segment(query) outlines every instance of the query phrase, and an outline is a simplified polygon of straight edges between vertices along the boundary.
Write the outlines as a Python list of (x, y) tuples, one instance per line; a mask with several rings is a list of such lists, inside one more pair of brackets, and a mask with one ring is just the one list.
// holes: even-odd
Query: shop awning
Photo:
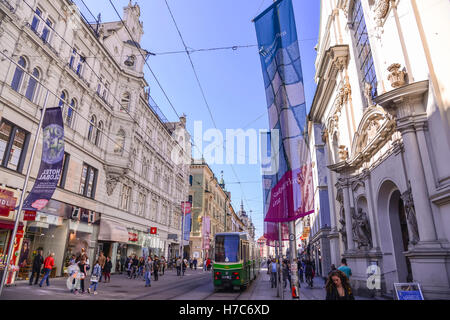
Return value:
[(98, 238), (98, 240), (103, 241), (109, 241), (127, 243), (129, 238), (128, 231), (126, 227), (118, 223), (106, 220), (101, 220), (100, 225), (100, 230)]

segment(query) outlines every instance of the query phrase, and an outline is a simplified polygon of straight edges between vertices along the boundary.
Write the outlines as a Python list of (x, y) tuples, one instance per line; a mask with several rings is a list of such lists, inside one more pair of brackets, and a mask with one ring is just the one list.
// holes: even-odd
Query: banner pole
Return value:
[(290, 254), (291, 276), (291, 289), (292, 299), (299, 299), (298, 276), (297, 264), (294, 258), (295, 257), (297, 257), (296, 240), (295, 221), (290, 221), (289, 224), (289, 234)]
[(284, 290), (282, 290), (282, 256), (283, 258), (282, 249), (282, 245), (281, 226), (281, 222), (279, 222), (278, 225), (279, 243), (279, 269), (278, 276), (279, 280), (278, 287), (278, 291), (281, 292), (280, 297), (281, 295), (281, 300), (284, 300)]
[(0, 296), (1, 296), (8, 272), (10, 265), (11, 258), (14, 247), (14, 244), (19, 222), (24, 200), (24, 196), (27, 187), (36, 150), (40, 135), (41, 130), (47, 107), (47, 103), (49, 91), (47, 90), (41, 115), (35, 138), (33, 145), (32, 151), (28, 166), (27, 171), (23, 185), (22, 191), (19, 202), (19, 206), (17, 212), (14, 225), (13, 232), (11, 235), (6, 264), (0, 284)]
[(181, 266), (181, 276), (183, 276), (183, 271), (184, 261), (183, 257), (184, 251), (184, 224), (185, 208), (185, 203), (184, 206), (182, 210), (182, 224), (181, 237), (180, 246), (181, 246), (180, 250)]

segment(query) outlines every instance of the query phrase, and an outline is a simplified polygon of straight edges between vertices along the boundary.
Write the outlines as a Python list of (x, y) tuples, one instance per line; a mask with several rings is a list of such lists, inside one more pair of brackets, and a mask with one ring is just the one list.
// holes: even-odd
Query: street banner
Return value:
[[(278, 240), (277, 223), (293, 221), (314, 212), (312, 171), (310, 153), (305, 139), (306, 115), (306, 108), (299, 48), (292, 4), (292, 0), (278, 0), (254, 19), (264, 80), (270, 129), (270, 152), (271, 164), (269, 168), (262, 166), (265, 222), (265, 236), (269, 241)], [(282, 240), (288, 240), (288, 235), (284, 232), (288, 228), (282, 228)]]
[(203, 242), (202, 240), (203, 245), (202, 249), (205, 250), (209, 250), (210, 246), (210, 217), (208, 216), (204, 216), (202, 222), (202, 230)]
[(47, 204), (51, 198), (56, 188), (58, 182), (61, 175), (64, 155), (64, 131), (61, 107), (47, 109), (44, 116), (43, 125), (43, 143), (41, 163), (38, 173), (37, 178), (31, 191), (25, 200), (23, 206), (22, 210), (42, 210)]
[(190, 239), (191, 223), (191, 203), (188, 201), (182, 201), (181, 204), (182, 211), (184, 215), (184, 222), (183, 239), (187, 241), (191, 240)]

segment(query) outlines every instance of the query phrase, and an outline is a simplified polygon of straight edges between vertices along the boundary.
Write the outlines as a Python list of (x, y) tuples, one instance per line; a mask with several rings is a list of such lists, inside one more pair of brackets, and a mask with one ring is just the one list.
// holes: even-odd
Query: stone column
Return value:
[(370, 223), (371, 230), (372, 244), (374, 249), (380, 249), (379, 234), (378, 221), (377, 221), (375, 212), (374, 208), (373, 195), (374, 197), (372, 190), (370, 173), (366, 168), (364, 171), (364, 179), (366, 194), (367, 198), (368, 212)]
[(416, 135), (413, 125), (412, 125), (399, 129), (402, 135), (403, 141), (405, 148), (405, 157), (408, 174), (410, 180), (414, 203), (417, 214), (418, 227), (419, 231), (420, 241), (423, 242), (436, 241), (436, 233), (430, 204), (425, 176)]
[(345, 219), (347, 238), (347, 247), (349, 251), (353, 251), (355, 247), (353, 239), (352, 222), (351, 212), (350, 207), (350, 200), (349, 185), (347, 180), (345, 180), (345, 184), (342, 184), (343, 189), (344, 207), (345, 215)]

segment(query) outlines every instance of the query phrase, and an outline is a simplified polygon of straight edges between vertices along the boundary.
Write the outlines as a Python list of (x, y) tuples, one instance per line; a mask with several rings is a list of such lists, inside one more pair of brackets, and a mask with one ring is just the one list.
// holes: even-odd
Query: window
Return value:
[(68, 127), (72, 127), (74, 114), (74, 110), (76, 106), (76, 102), (73, 98), (70, 103), (70, 107), (69, 105), (66, 110), (67, 110), (65, 119), (65, 123)]
[(65, 92), (63, 91), (61, 94), (60, 99), (58, 105), (58, 107), (63, 107), (64, 104), (67, 96)]
[(94, 199), (98, 173), (98, 170), (86, 164), (83, 164), (81, 181), (80, 188), (80, 194), (87, 197)]
[(125, 141), (125, 132), (121, 129), (120, 129), (117, 134), (116, 141), (114, 149), (114, 153), (117, 153), (122, 154), (124, 149)]
[(18, 92), (19, 92), (21, 83), (22, 83), (23, 73), (24, 75), (24, 70), (26, 67), (26, 59), (25, 61), (24, 57), (20, 57), (18, 62), (19, 66), (17, 66), (15, 71), (11, 85), (12, 89)]
[(361, 0), (356, 0), (353, 7), (352, 16), (352, 20), (351, 25), (353, 30), (353, 34), (356, 46), (356, 56), (359, 63), (360, 73), (362, 79), (365, 83), (369, 83), (372, 87), (371, 93), (373, 98), (377, 96), (377, 81), (371, 49), (366, 25), (365, 21), (364, 14), (361, 3)]
[(36, 32), (39, 26), (40, 21), (42, 12), (41, 11), (38, 7), (37, 9), (36, 7), (35, 14), (33, 17), (31, 25), (31, 29)]
[(127, 186), (128, 185), (123, 184), (120, 201), (120, 208), (126, 210), (128, 210), (129, 203), (131, 192), (131, 187)]
[(193, 177), (191, 174), (189, 177), (189, 185), (192, 186), (193, 182)]
[(64, 154), (62, 172), (60, 178), (58, 182), (58, 186), (64, 189), (66, 180), (69, 164), (70, 158), (70, 153), (69, 155), (66, 151)]
[(100, 145), (101, 131), (102, 133), (103, 127), (103, 122), (101, 121), (99, 121), (95, 136), (95, 142), (94, 140), (95, 145), (99, 147)]
[(7, 121), (2, 120), (0, 124), (0, 149), (1, 165), (10, 169), (20, 172), (22, 172), (23, 167), (27, 149), (29, 141), (29, 133), (15, 125)]
[(130, 94), (126, 92), (122, 96), (121, 102), (120, 111), (125, 111), (125, 112), (129, 110), (130, 98)]
[(75, 61), (77, 57), (77, 52), (76, 48), (73, 48), (72, 52), (69, 62), (70, 69), (71, 67), (73, 70), (75, 63)]
[(35, 95), (37, 84), (37, 80), (35, 79), (39, 79), (40, 73), (39, 75), (39, 71), (35, 68), (34, 68), (32, 73), (33, 77), (30, 76), (27, 89), (26, 92), (25, 97), (31, 101), (33, 101), (33, 99)]
[(49, 42), (50, 31), (52, 28), (53, 23), (52, 23), (50, 19), (47, 19), (46, 22), (46, 24), (43, 29), (42, 32), (41, 38), (44, 42), (45, 43)]
[(96, 136), (95, 132), (96, 124), (96, 118), (94, 114), (91, 118), (89, 126), (88, 135), (88, 140), (91, 141), (92, 141), (92, 138)]
[(145, 215), (144, 214), (145, 207), (145, 203), (146, 197), (144, 193), (139, 193), (138, 204), (138, 214), (141, 216)]
[(102, 96), (103, 100), (106, 101), (108, 96), (107, 95), (109, 84), (110, 83), (106, 82), (105, 85)]
[(82, 75), (82, 71), (84, 66), (85, 61), (85, 57), (81, 56), (80, 57), (76, 71), (76, 74), (80, 76)]

